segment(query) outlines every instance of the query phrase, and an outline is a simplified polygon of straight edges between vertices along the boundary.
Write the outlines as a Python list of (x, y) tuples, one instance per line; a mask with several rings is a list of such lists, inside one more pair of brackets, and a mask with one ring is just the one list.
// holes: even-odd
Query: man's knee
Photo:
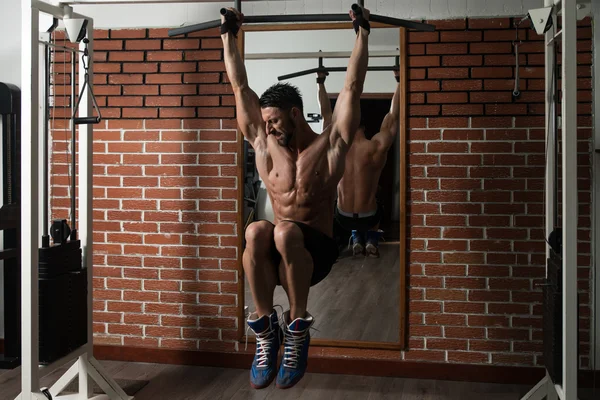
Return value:
[(284, 221), (277, 225), (274, 230), (274, 237), (276, 248), (282, 255), (298, 247), (304, 247), (304, 237), (301, 229), (295, 224), (291, 222)]
[(252, 223), (246, 228), (245, 235), (246, 243), (247, 241), (246, 247), (255, 248), (263, 248), (267, 249), (271, 248), (271, 244), (273, 240), (274, 230), (274, 226), (270, 222), (266, 221), (257, 221)]

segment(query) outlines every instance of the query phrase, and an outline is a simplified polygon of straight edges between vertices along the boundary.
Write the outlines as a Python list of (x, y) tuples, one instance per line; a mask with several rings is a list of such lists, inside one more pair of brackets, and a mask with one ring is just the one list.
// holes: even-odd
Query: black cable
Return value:
[(43, 394), (48, 398), (46, 399), (51, 400), (53, 399), (51, 394), (47, 388), (43, 388), (45, 389), (41, 389), (42, 394)]

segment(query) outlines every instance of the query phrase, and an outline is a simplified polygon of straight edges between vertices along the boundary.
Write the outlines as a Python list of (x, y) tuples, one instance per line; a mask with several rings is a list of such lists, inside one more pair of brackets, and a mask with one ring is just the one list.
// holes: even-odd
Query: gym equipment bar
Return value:
[[(545, 8), (552, 7), (551, 18), (562, 22), (562, 35), (557, 39), (561, 41), (561, 72), (554, 75), (554, 57), (558, 56), (552, 40), (555, 34), (550, 30), (544, 31), (546, 44), (545, 51), (546, 144), (547, 148), (546, 154), (545, 203), (546, 238), (554, 231), (563, 238), (558, 259), (559, 268), (558, 272), (561, 282), (557, 293), (560, 297), (560, 339), (557, 351), (560, 355), (559, 364), (553, 366), (552, 370), (545, 366), (546, 376), (524, 396), (520, 400), (541, 400), (545, 398), (552, 400), (574, 400), (578, 398), (578, 296), (577, 279), (578, 253), (577, 228), (578, 216), (577, 161), (577, 129), (577, 86), (570, 83), (577, 81), (577, 0), (544, 0)], [(555, 227), (554, 220), (557, 210), (554, 204), (553, 197), (556, 190), (556, 164), (554, 135), (558, 132), (561, 128), (562, 140), (562, 224)], [(562, 99), (555, 99), (553, 87), (557, 75), (562, 76)], [(554, 116), (558, 111), (560, 106), (562, 118), (560, 127), (554, 125)], [(551, 258), (551, 248), (549, 244), (546, 248), (546, 257)], [(548, 281), (550, 270), (547, 266), (546, 278)], [(554, 230), (562, 227), (562, 233)]]
[[(244, 19), (245, 24), (301, 22), (347, 22), (349, 18), (348, 14), (294, 14), (290, 15), (276, 15), (254, 16), (245, 16)], [(403, 27), (423, 31), (435, 31), (435, 26), (433, 25), (371, 14), (368, 21), (384, 23), (389, 25)], [(173, 29), (169, 30), (168, 34), (171, 37), (218, 27), (222, 24), (220, 20), (214, 20), (206, 22)], [(324, 29), (328, 28), (324, 25)]]
[[(246, 16), (244, 16), (244, 23), (275, 23), (298, 22), (343, 22), (348, 21), (348, 14), (295, 14), (291, 15)], [(435, 25), (427, 24), (371, 14), (368, 19), (373, 22), (379, 22), (393, 26), (397, 26), (424, 31), (435, 31)], [(168, 32), (170, 37), (218, 27), (222, 24), (220, 20), (211, 21), (173, 29)], [(364, 5), (364, 1), (359, 1), (360, 5), (356, 4), (351, 5), (353, 10), (358, 13)], [(236, 0), (236, 8), (241, 11), (241, 5), (240, 0)], [(220, 9), (221, 15), (227, 15), (228, 11), (224, 8)]]
[[(315, 68), (297, 72), (286, 75), (279, 76), (278, 79), (280, 81), (311, 74), (319, 72), (345, 72), (347, 69), (347, 67), (329, 67), (325, 68)], [(366, 69), (369, 71), (392, 71), (399, 70), (399, 66), (370, 66)]]
[[(255, 60), (278, 59), (296, 59), (319, 58), (349, 58), (352, 54), (350, 51), (346, 52), (324, 52), (319, 51), (319, 52), (288, 53), (248, 53), (244, 55), (244, 60)], [(376, 57), (397, 57), (399, 53), (399, 50), (381, 50), (379, 51), (369, 51), (369, 58)]]
[[(132, 400), (93, 357), (93, 325), (92, 321), (93, 303), (93, 233), (92, 228), (93, 212), (93, 123), (79, 126), (78, 149), (78, 174), (72, 178), (78, 180), (79, 228), (82, 256), (81, 269), (89, 272), (85, 276), (86, 284), (78, 287), (89, 289), (85, 295), (86, 327), (84, 344), (45, 367), (40, 363), (40, 281), (40, 203), (42, 199), (39, 179), (43, 161), (40, 145), (41, 128), (40, 118), (47, 119), (40, 109), (40, 97), (43, 87), (40, 83), (40, 69), (39, 28), (40, 14), (46, 14), (62, 20), (84, 18), (88, 21), (86, 34), (89, 40), (90, 60), (93, 60), (93, 19), (75, 13), (68, 5), (55, 6), (39, 0), (21, 0), (21, 7), (21, 99), (21, 125), (22, 139), (19, 153), (22, 158), (21, 169), (21, 275), (21, 366), (2, 376), (21, 373), (21, 392), (17, 398), (21, 400), (41, 399), (45, 397), (40, 388), (40, 378), (47, 375), (59, 363), (76, 362), (50, 389), (51, 398), (58, 399), (89, 398), (88, 376), (92, 378), (111, 400)], [(81, 99), (78, 115), (86, 119), (92, 116), (92, 103), (91, 92), (87, 92)], [(62, 391), (73, 379), (78, 379), (78, 393), (62, 395)], [(79, 62), (79, 87), (83, 87), (86, 71)], [(90, 61), (89, 76), (93, 77), (93, 63)], [(85, 51), (84, 43), (79, 43), (79, 51)], [(55, 326), (58, 331), (65, 327)]]
[(39, 39), (39, 43), (42, 44), (55, 48), (59, 49), (73, 53), (83, 53), (83, 51), (76, 49), (71, 48), (59, 45), (54, 44), (46, 41), (40, 40)]

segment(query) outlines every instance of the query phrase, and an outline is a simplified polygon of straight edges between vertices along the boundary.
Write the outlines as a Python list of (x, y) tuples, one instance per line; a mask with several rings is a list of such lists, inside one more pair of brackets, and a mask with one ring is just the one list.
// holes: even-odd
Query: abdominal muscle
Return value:
[(286, 192), (282, 192), (275, 190), (269, 192), (275, 217), (275, 224), (285, 220), (300, 222), (318, 230), (330, 237), (333, 235), (333, 205), (334, 197), (331, 195), (326, 195), (316, 194), (310, 197), (301, 198), (297, 193), (303, 189), (301, 188)]
[(333, 237), (333, 213), (336, 187), (343, 172), (343, 164), (339, 164), (339, 168), (332, 173), (329, 168), (330, 163), (337, 164), (334, 159), (329, 159), (328, 144), (325, 137), (316, 138), (299, 156), (276, 144), (275, 139), (269, 137), (268, 146), (269, 151), (263, 152), (257, 159), (257, 167), (262, 180), (266, 185), (273, 209), (275, 224), (287, 220), (303, 223), (322, 232), (329, 237)]

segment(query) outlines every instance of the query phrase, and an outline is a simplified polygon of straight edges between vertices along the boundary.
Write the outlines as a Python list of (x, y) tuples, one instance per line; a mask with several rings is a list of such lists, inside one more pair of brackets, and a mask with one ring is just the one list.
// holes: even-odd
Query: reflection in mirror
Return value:
[[(325, 279), (310, 288), (307, 310), (315, 318), (311, 338), (329, 342), (352, 341), (395, 343), (400, 342), (400, 203), (399, 86), (396, 73), (399, 50), (399, 30), (395, 28), (373, 28), (369, 38), (369, 66), (360, 103), (360, 127), (347, 154), (343, 177), (338, 186), (332, 207), (335, 211), (331, 223), (339, 251), (338, 259)], [(297, 87), (302, 96), (304, 117), (314, 132), (320, 134), (328, 127), (346, 76), (345, 72), (356, 37), (346, 29), (332, 30), (245, 32), (245, 62), (249, 85), (259, 97), (282, 76), (317, 68), (320, 62), (319, 58), (304, 53), (322, 52), (330, 55), (321, 59), (323, 67), (341, 70), (323, 74), (315, 72), (282, 80)], [(251, 222), (265, 220), (273, 222), (274, 216), (271, 202), (264, 183), (256, 170), (254, 148), (244, 141), (245, 181), (244, 223), (246, 228)], [(281, 285), (275, 288), (274, 303), (285, 311), (289, 309), (288, 297)], [(245, 316), (256, 311), (247, 279), (245, 279)]]

